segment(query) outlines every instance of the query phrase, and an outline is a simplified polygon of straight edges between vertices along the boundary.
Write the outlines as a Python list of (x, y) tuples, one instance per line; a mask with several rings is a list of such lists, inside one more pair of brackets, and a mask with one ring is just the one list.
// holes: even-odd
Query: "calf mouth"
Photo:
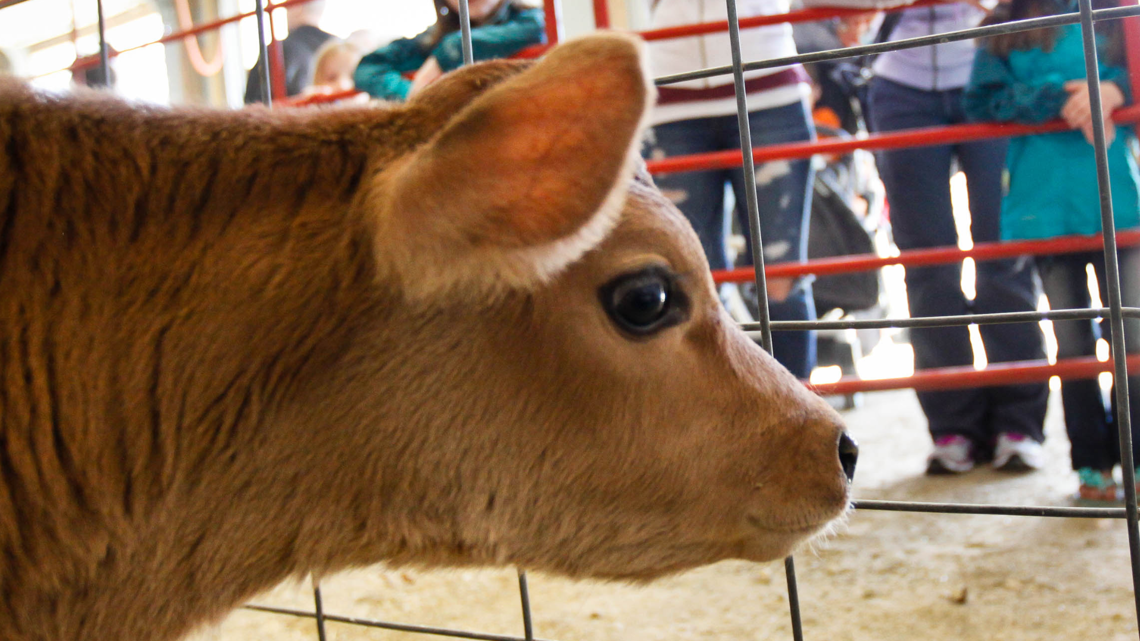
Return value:
[(793, 522), (774, 522), (770, 517), (754, 514), (747, 515), (745, 519), (751, 533), (741, 547), (740, 558), (756, 562), (766, 562), (782, 558), (794, 553), (796, 549), (805, 543), (812, 546), (833, 534), (845, 521), (850, 508), (846, 506), (842, 509), (832, 512), (825, 518), (806, 518)]
[(836, 521), (841, 519), (847, 510), (843, 510), (836, 514), (822, 519), (806, 519), (802, 522), (792, 523), (774, 523), (769, 519), (756, 515), (751, 514), (746, 516), (746, 521), (754, 528), (763, 532), (786, 535), (796, 535), (807, 538), (827, 528)]

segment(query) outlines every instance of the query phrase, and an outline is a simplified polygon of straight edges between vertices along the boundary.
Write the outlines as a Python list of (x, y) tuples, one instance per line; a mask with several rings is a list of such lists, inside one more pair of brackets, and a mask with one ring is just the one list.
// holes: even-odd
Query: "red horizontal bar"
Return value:
[(312, 94), (300, 96), (289, 97), (274, 101), (274, 105), (289, 106), (295, 107), (336, 102), (342, 100), (353, 98), (364, 93), (356, 89), (351, 89), (325, 94)]
[[(818, 7), (784, 13), (749, 17), (740, 20), (740, 28), (745, 29), (787, 23), (818, 21), (832, 18), (874, 14), (879, 10), (863, 9)], [(683, 37), (727, 31), (728, 21), (713, 22), (679, 26), (633, 33), (648, 41)], [(112, 56), (156, 44), (162, 44), (209, 31), (256, 14), (256, 11), (204, 23), (185, 30), (174, 32), (160, 39), (116, 52), (111, 52)], [(526, 47), (511, 57), (522, 58), (537, 58), (546, 52), (554, 43)], [(918, 7), (938, 4), (941, 0), (920, 0), (912, 4), (884, 10), (889, 12), (911, 7)], [(266, 7), (266, 11), (312, 1), (308, 0), (284, 0)], [(36, 76), (40, 77), (68, 69), (79, 69), (93, 64), (86, 62)]]
[[(156, 44), (164, 44), (200, 34), (204, 32), (218, 29), (223, 26), (256, 15), (256, 10), (200, 24), (184, 30), (173, 32), (156, 40), (120, 50), (112, 50), (108, 52), (109, 57), (116, 57), (124, 53), (144, 48)], [(97, 56), (78, 59), (73, 65), (53, 71), (39, 74), (33, 78), (42, 77), (70, 69), (77, 70), (98, 65), (100, 60)], [(314, 0), (283, 0), (275, 3), (268, 4), (264, 9), (267, 13), (274, 10), (307, 3)]]
[(554, 46), (550, 44), (538, 44), (536, 45), (532, 45), (521, 50), (512, 55), (511, 58), (518, 59), (532, 59), (539, 58)]
[[(831, 7), (821, 7), (798, 10), (786, 13), (740, 18), (739, 23), (741, 30), (778, 24), (817, 21), (833, 18), (850, 17), (864, 15), (872, 15), (881, 11), (892, 12), (914, 7), (930, 6), (943, 3), (939, 0), (920, 0), (914, 3), (881, 10)], [(676, 26), (638, 32), (637, 35), (648, 41), (671, 39), (728, 31), (728, 21), (712, 22)]]
[[(822, 395), (841, 395), (859, 392), (910, 389), (926, 391), (1006, 385), (1046, 381), (1053, 376), (1059, 376), (1062, 380), (1094, 378), (1101, 373), (1113, 371), (1113, 361), (1100, 362), (1092, 356), (1060, 360), (1053, 366), (1044, 361), (1027, 361), (990, 364), (985, 370), (976, 370), (971, 366), (941, 368), (916, 371), (911, 377), (865, 380), (848, 376), (834, 383), (810, 385), (813, 390)], [(1129, 374), (1140, 371), (1140, 353), (1126, 357)]]
[[(832, 7), (818, 7), (783, 13), (749, 17), (740, 19), (740, 29), (746, 29), (788, 23), (797, 23), (863, 15), (873, 15), (881, 10)], [(649, 30), (632, 33), (647, 41), (654, 41), (687, 37), (727, 31), (728, 21), (716, 21)], [(534, 45), (518, 52), (512, 57), (521, 58), (536, 58), (542, 55), (549, 49), (551, 45)], [(920, 0), (911, 4), (882, 10), (888, 12), (898, 11), (906, 8), (928, 6), (940, 4), (943, 0)]]
[[(1065, 131), (1071, 129), (1062, 121), (1053, 121), (1040, 125), (1024, 125), (1009, 123), (983, 123), (956, 125), (944, 127), (911, 129), (897, 132), (874, 134), (861, 138), (820, 140), (765, 146), (753, 150), (754, 161), (758, 163), (786, 159), (806, 158), (818, 154), (844, 154), (859, 149), (873, 150), (905, 148), (955, 143), (985, 139)], [(689, 155), (646, 161), (651, 174), (662, 174), (691, 171), (742, 167), (744, 157), (739, 149)], [(1134, 105), (1114, 112), (1113, 121), (1119, 123), (1132, 123), (1140, 121), (1140, 105)]]
[[(256, 10), (204, 23), (184, 30), (173, 32), (156, 40), (120, 50), (109, 50), (109, 57), (115, 57), (123, 53), (147, 47), (156, 44), (162, 44), (194, 36), (204, 32), (218, 29), (223, 26), (256, 15)], [(32, 78), (37, 78), (68, 70), (76, 70), (81, 69), (99, 64), (99, 58), (95, 56), (90, 58), (81, 58), (70, 66), (39, 74)], [(547, 51), (551, 45), (533, 45), (524, 49), (512, 56), (520, 58), (537, 58)], [(283, 0), (268, 5), (264, 9), (267, 13), (274, 10), (307, 3), (314, 0)]]
[[(898, 256), (883, 257), (871, 254), (866, 254), (819, 259), (801, 263), (782, 263), (765, 266), (765, 275), (769, 278), (801, 276), (811, 274), (821, 276), (872, 270), (891, 265), (901, 265), (909, 267), (925, 266), (958, 262), (968, 257), (980, 261), (996, 260), (1026, 255), (1044, 255), (1103, 250), (1103, 236), (1098, 234), (1090, 236), (1072, 236), (1038, 240), (978, 243), (968, 250), (962, 250), (956, 247), (942, 247), (904, 251)], [(752, 282), (756, 276), (751, 266), (727, 270), (717, 270), (712, 273), (714, 281), (718, 283), (737, 282)], [(1140, 230), (1120, 230), (1116, 235), (1118, 248), (1140, 244)]]
[[(779, 14), (749, 17), (740, 20), (740, 28), (745, 29), (784, 23), (796, 23), (876, 13), (878, 10), (820, 7)], [(200, 24), (191, 28), (174, 32), (159, 39), (122, 50), (110, 52), (111, 57), (155, 44), (163, 44), (200, 34), (257, 14), (252, 11)], [(725, 31), (729, 28), (727, 20), (638, 32), (634, 33), (649, 41), (690, 36)], [(546, 44), (527, 47), (512, 57), (535, 58), (546, 52), (553, 45)], [(313, 0), (284, 0), (266, 6), (265, 11), (306, 3)], [(940, 0), (920, 0), (913, 4), (885, 10), (893, 11), (905, 8), (938, 4)], [(85, 61), (80, 64), (35, 76), (40, 77), (68, 69), (77, 69), (98, 64)], [(25, 0), (0, 0), (0, 8)]]

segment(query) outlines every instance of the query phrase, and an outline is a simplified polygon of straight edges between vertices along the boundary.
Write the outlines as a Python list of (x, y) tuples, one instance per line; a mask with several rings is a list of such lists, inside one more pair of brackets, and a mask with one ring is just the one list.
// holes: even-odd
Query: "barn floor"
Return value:
[[(846, 528), (827, 542), (796, 556), (806, 640), (812, 641), (998, 639), (1137, 639), (1137, 628), (1130, 579), (1126, 531), (1122, 521), (861, 512), (852, 515)], [(536, 637), (569, 641), (791, 639), (782, 566), (728, 562), (642, 587), (574, 582), (538, 575), (529, 577)], [(1048, 418), (1048, 469), (1024, 475), (1000, 474), (984, 469), (957, 478), (928, 478), (921, 475), (929, 442), (914, 394), (904, 391), (869, 395), (863, 408), (847, 413), (849, 425), (863, 448), (856, 485), (859, 498), (931, 501), (992, 502), (1032, 505), (1069, 505), (1077, 483), (1067, 464), (1067, 449), (1057, 393)], [(432, 573), (375, 569), (333, 577), (324, 582), (325, 612), (520, 636), (523, 631), (514, 571), (460, 571)], [(200, 633), (193, 641), (316, 640), (314, 620), (240, 610), (220, 625)], [(307, 586), (283, 586), (255, 600), (259, 603), (312, 610)], [(329, 638), (342, 640), (434, 638), (329, 623)]]

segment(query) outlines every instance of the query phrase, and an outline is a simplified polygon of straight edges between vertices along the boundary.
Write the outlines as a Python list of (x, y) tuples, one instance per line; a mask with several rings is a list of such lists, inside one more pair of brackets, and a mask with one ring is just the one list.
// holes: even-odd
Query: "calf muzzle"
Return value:
[(845, 432), (840, 435), (838, 446), (840, 464), (848, 481), (853, 481), (859, 450), (857, 443)]

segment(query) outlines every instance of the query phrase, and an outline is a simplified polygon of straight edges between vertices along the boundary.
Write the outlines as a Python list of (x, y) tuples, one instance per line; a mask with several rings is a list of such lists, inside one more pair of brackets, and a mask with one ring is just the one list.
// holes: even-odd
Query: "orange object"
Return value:
[[(883, 379), (864, 380), (853, 377), (845, 377), (837, 382), (811, 385), (812, 389), (822, 395), (840, 395), (861, 392), (901, 389), (913, 389), (921, 391), (994, 386), (1045, 381), (1055, 375), (1064, 380), (1096, 378), (1101, 372), (1112, 372), (1114, 365), (1112, 360), (1101, 362), (1094, 356), (1058, 360), (1053, 366), (1044, 361), (1028, 361), (990, 364), (985, 370), (976, 370), (971, 366), (964, 366), (919, 370), (911, 376)], [(1128, 370), (1131, 374), (1140, 371), (1140, 355), (1131, 355), (1127, 357)]]
[(817, 126), (823, 126), (837, 129), (841, 128), (841, 121), (838, 115), (831, 109), (827, 107), (817, 107), (813, 112), (812, 117)]
[[(214, 75), (222, 69), (224, 62), (224, 50), (222, 41), (219, 37), (212, 61), (207, 62), (202, 53), (196, 35), (188, 35), (183, 38), (183, 43), (186, 48), (187, 55), (193, 69), (199, 74), (206, 77)], [(179, 28), (184, 31), (191, 29), (194, 25), (187, 0), (176, 0), (174, 1)]]

